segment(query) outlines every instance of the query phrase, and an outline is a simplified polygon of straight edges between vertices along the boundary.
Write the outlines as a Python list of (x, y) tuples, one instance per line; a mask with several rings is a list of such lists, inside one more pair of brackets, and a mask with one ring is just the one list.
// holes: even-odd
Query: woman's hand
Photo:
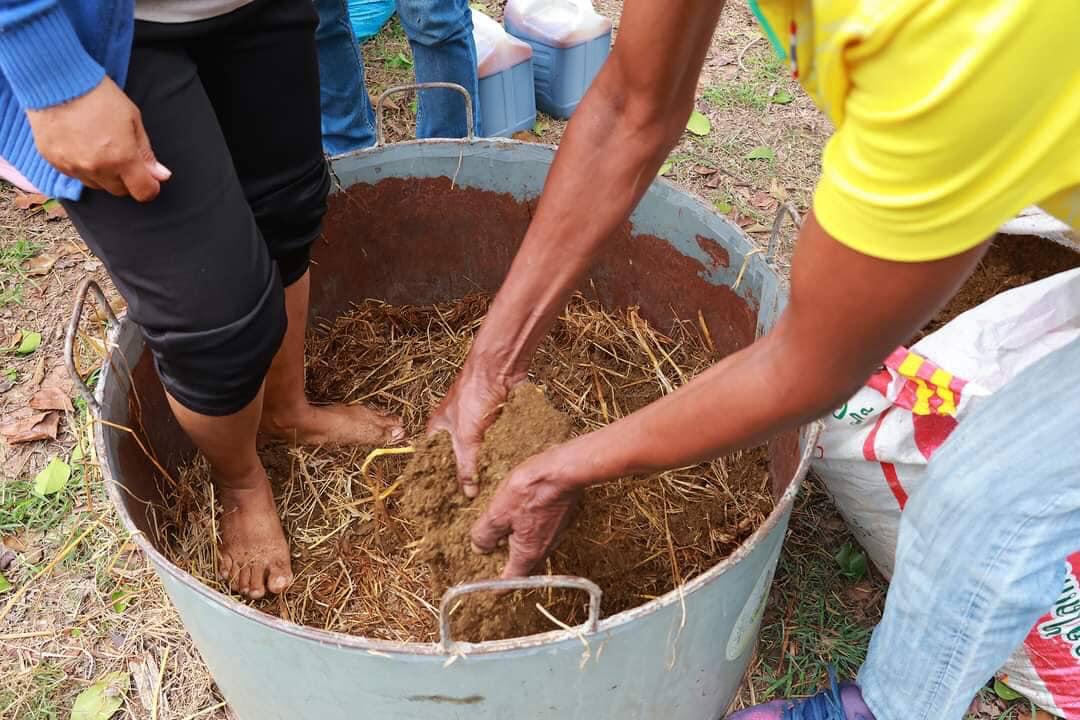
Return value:
[(506, 478), (484, 513), (474, 524), (471, 534), (474, 550), (489, 554), (507, 537), (509, 546), (509, 557), (502, 574), (504, 578), (527, 576), (531, 569), (549, 553), (558, 535), (567, 525), (584, 485), (573, 478), (567, 461), (569, 443), (550, 449), (525, 461)]
[(139, 109), (110, 78), (105, 77), (99, 85), (84, 95), (59, 105), (38, 110), (28, 110), (27, 115), (38, 150), (45, 159), (59, 171), (82, 182), (87, 187), (106, 190), (116, 196), (130, 196), (142, 203), (156, 198), (160, 191), (160, 183), (169, 179), (171, 172), (156, 159), (143, 126)]

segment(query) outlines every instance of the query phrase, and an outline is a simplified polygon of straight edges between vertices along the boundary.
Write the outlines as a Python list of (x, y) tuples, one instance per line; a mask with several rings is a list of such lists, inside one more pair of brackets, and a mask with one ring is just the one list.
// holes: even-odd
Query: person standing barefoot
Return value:
[(223, 512), (220, 523), (222, 572), (233, 590), (254, 599), (285, 590), (292, 580), (289, 553), (265, 470), (256, 452), (256, 434), (261, 431), (302, 443), (389, 444), (404, 438), (399, 420), (359, 405), (312, 406), (304, 395), (304, 337), (308, 310), (310, 245), (319, 234), (330, 180), (320, 140), (318, 69), (314, 38), (317, 17), (309, 0), (137, 0), (41, 0), (7, 3), (0, 11), (0, 113), (0, 153), (44, 193), (60, 198), (83, 239), (104, 264), (144, 334), (177, 420), (210, 462)]

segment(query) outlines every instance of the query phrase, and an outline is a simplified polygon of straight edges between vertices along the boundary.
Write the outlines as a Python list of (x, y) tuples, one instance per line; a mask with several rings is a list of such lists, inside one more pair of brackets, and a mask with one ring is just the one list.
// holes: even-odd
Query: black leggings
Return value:
[(314, 35), (317, 19), (311, 0), (258, 0), (229, 14), (199, 22), (179, 24), (137, 23), (125, 92), (139, 108), (155, 154), (173, 173), (155, 200), (145, 204), (86, 188), (78, 201), (64, 203), (73, 222), (92, 251), (103, 261), (154, 355), (162, 381), (172, 396), (187, 408), (205, 415), (228, 415), (253, 401), (285, 333), (286, 321), (283, 289), (303, 276), (309, 265), (310, 246), (320, 231), (330, 179), (321, 144), (318, 72)]

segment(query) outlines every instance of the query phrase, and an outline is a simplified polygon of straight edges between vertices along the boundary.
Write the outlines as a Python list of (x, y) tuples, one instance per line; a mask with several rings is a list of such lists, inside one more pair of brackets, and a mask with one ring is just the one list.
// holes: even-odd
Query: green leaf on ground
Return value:
[(34, 493), (42, 497), (54, 494), (65, 488), (71, 475), (71, 469), (69, 465), (58, 457), (53, 457), (45, 468), (36, 475), (34, 483)]
[(122, 588), (115, 591), (109, 596), (112, 603), (112, 609), (118, 614), (123, 613), (128, 608), (131, 597), (131, 594), (126, 590)]
[(124, 698), (130, 687), (129, 674), (122, 672), (112, 672), (104, 675), (97, 681), (81, 692), (77, 697), (71, 711), (71, 720), (108, 720), (123, 706)]
[(748, 152), (745, 157), (746, 159), (755, 160), (761, 159), (768, 160), (775, 160), (775, 151), (767, 146), (757, 146)]
[(661, 166), (657, 174), (659, 176), (665, 176), (669, 174), (673, 168), (673, 163), (669, 161), (665, 161)]
[(994, 679), (994, 691), (997, 696), (1003, 700), (1010, 702), (1017, 700), (1021, 698), (1021, 694), (1014, 690), (999, 679)]
[(701, 136), (707, 135), (711, 130), (711, 123), (708, 117), (707, 117), (699, 111), (695, 109), (690, 116), (686, 126), (687, 130), (696, 135)]
[(40, 345), (42, 337), (39, 332), (23, 331), (21, 341), (15, 352), (19, 355), (28, 355), (34, 352)]
[(0, 595), (12, 589), (12, 585), (10, 581), (0, 572)]
[(724, 200), (714, 200), (714, 206), (719, 213), (726, 214), (732, 212), (733, 206), (731, 202)]
[(386, 66), (395, 69), (409, 69), (413, 67), (413, 60), (402, 52), (398, 52), (394, 57), (390, 58), (386, 62)]
[(84, 452), (82, 446), (82, 440), (80, 439), (73, 448), (69, 461), (71, 465), (81, 465), (84, 458)]
[(794, 99), (793, 94), (784, 89), (780, 89), (775, 93), (771, 99), (771, 103), (785, 105), (791, 103)]
[(860, 580), (865, 576), (867, 569), (867, 559), (865, 553), (849, 542), (844, 545), (836, 555), (836, 561), (840, 568), (841, 574), (845, 577), (856, 582)]

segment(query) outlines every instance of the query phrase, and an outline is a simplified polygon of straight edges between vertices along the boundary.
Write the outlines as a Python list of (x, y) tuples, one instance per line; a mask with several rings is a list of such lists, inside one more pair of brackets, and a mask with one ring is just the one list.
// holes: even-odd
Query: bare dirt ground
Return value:
[[(78, 282), (87, 275), (98, 279), (116, 300), (100, 263), (89, 254), (69, 222), (38, 206), (23, 208), (13, 187), (0, 188), (0, 424), (17, 423), (47, 439), (0, 447), (0, 717), (22, 720), (68, 717), (76, 696), (112, 672), (115, 688), (129, 687), (115, 717), (171, 720), (218, 719), (232, 717), (147, 562), (138, 554), (106, 501), (96, 465), (77, 449), (91, 421), (62, 369), (63, 330)], [(705, 135), (686, 134), (663, 169), (667, 178), (707, 199), (761, 243), (778, 204), (787, 201), (806, 211), (829, 125), (774, 57), (742, 1), (731, 2), (714, 40), (698, 90), (697, 108), (712, 125)], [(835, 558), (852, 540), (825, 495), (812, 481), (797, 506), (754, 661), (735, 707), (780, 696), (813, 692), (823, 682), (828, 664), (849, 675), (861, 664), (871, 629), (880, 616), (886, 587), (873, 571)], [(401, 27), (395, 21), (364, 47), (371, 94), (412, 79), (411, 58)], [(102, 357), (101, 314), (88, 308), (77, 345), (81, 368), (88, 371)], [(388, 119), (393, 137), (410, 134), (416, 109), (407, 98), (391, 106)], [(43, 498), (34, 493), (35, 478), (54, 459), (68, 463), (71, 477), (54, 474)], [(989, 696), (979, 708), (978, 718), (1032, 717)], [(543, 117), (526, 139), (557, 144), (565, 124)], [(600, 0), (598, 9), (616, 19), (622, 3)], [(30, 406), (60, 405), (57, 392), (41, 389), (56, 388), (72, 405), (42, 412)], [(489, 0), (485, 10), (498, 17), (501, 3)], [(790, 256), (790, 231), (780, 257)]]

